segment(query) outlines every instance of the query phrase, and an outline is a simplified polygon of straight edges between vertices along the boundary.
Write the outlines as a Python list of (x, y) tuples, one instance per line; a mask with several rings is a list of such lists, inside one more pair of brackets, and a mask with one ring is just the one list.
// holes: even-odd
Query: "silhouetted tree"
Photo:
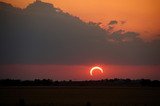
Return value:
[(19, 106), (26, 106), (25, 100), (24, 99), (20, 99), (19, 102)]
[(141, 79), (140, 83), (141, 83), (142, 86), (150, 86), (151, 84), (151, 80), (149, 79)]
[(52, 81), (51, 79), (47, 79), (39, 80), (41, 79), (36, 79), (32, 81), (33, 80), (28, 80), (22, 81), (22, 80), (6, 79), (2, 79), (4, 80), (0, 80), (0, 86), (147, 86), (156, 87), (160, 87), (160, 81), (156, 80), (144, 79), (137, 80), (125, 79), (113, 79), (97, 80), (81, 81), (73, 81), (71, 80), (67, 81), (63, 80), (65, 81)]
[(160, 81), (156, 80), (154, 80), (153, 82), (152, 80), (151, 86), (156, 87), (160, 87)]
[(87, 101), (86, 106), (91, 106), (91, 104), (92, 103), (88, 102)]

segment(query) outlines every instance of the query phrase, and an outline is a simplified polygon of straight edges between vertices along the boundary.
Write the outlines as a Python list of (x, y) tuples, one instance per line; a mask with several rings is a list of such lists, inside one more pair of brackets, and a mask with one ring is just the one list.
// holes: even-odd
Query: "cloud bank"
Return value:
[[(0, 51), (0, 64), (55, 64), (93, 64), (97, 63), (110, 64), (122, 64), (143, 65), (147, 65), (160, 64), (160, 40), (155, 40), (151, 42), (145, 42), (140, 38), (138, 33), (134, 32), (126, 32), (122, 30), (116, 31), (111, 34), (107, 31), (102, 29), (95, 23), (86, 23), (82, 21), (78, 18), (66, 13), (50, 4), (38, 1), (30, 5), (24, 9), (19, 9), (5, 3), (0, 2)], [(115, 24), (118, 22), (112, 22), (109, 24)]]

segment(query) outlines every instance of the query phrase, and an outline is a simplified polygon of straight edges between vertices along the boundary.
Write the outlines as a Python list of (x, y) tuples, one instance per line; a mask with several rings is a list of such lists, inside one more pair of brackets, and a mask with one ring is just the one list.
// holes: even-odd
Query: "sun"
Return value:
[(91, 68), (90, 71), (90, 75), (93, 76), (93, 71), (100, 70), (101, 72), (102, 73), (103, 73), (103, 69), (102, 68), (98, 66), (95, 66)]

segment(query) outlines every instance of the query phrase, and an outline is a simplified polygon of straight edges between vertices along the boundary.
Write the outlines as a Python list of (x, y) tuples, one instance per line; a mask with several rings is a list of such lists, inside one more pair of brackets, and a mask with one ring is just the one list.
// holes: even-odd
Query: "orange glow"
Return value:
[(103, 69), (100, 67), (96, 66), (92, 68), (91, 67), (90, 74), (92, 77), (93, 75), (93, 71), (98, 70), (102, 71), (100, 72), (103, 73)]
[[(88, 74), (90, 70), (88, 70), (89, 66), (77, 65), (62, 65), (44, 64), (0, 64), (0, 68), (1, 72), (0, 77), (2, 79), (10, 78), (11, 79), (20, 79), (27, 80), (32, 79), (32, 80), (36, 78), (39, 79), (44, 79), (63, 80), (84, 80), (97, 79), (95, 80), (105, 79), (122, 78), (122, 79), (126, 78), (135, 79), (139, 79), (143, 78), (145, 79), (160, 80), (160, 73), (159, 68), (160, 70), (160, 65), (151, 66), (151, 65), (145, 66), (147, 65), (140, 66), (139, 64), (138, 66), (132, 65), (103, 65), (103, 69), (105, 69), (105, 71), (99, 76), (92, 76), (89, 74)], [(99, 69), (98, 71), (94, 71), (96, 72), (100, 72)]]
[[(41, 1), (52, 3), (54, 4), (54, 6), (59, 8), (66, 12), (68, 12), (73, 15), (79, 17), (83, 20), (87, 22), (90, 21), (97, 22), (101, 22), (103, 27), (106, 27), (110, 20), (115, 20), (119, 21), (119, 24), (115, 26), (115, 30), (122, 29), (126, 30), (127, 31), (132, 31), (139, 32), (143, 38), (145, 38), (150, 39), (159, 35), (160, 27), (160, 20), (159, 22), (160, 16), (159, 12), (160, 10), (160, 0), (43, 0)], [(23, 8), (35, 0), (0, 0), (0, 1), (4, 1), (12, 4), (19, 7)], [(125, 21), (126, 23), (122, 25), (121, 23), (120, 25), (120, 21)]]

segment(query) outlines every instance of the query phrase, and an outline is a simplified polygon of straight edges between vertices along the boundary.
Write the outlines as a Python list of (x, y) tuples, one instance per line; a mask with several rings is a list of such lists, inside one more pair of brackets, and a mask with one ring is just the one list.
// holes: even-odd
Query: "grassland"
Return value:
[(24, 100), (26, 105), (27, 106), (160, 106), (160, 88), (142, 87), (1, 87), (0, 90), (0, 106), (15, 106), (19, 105), (19, 100)]

